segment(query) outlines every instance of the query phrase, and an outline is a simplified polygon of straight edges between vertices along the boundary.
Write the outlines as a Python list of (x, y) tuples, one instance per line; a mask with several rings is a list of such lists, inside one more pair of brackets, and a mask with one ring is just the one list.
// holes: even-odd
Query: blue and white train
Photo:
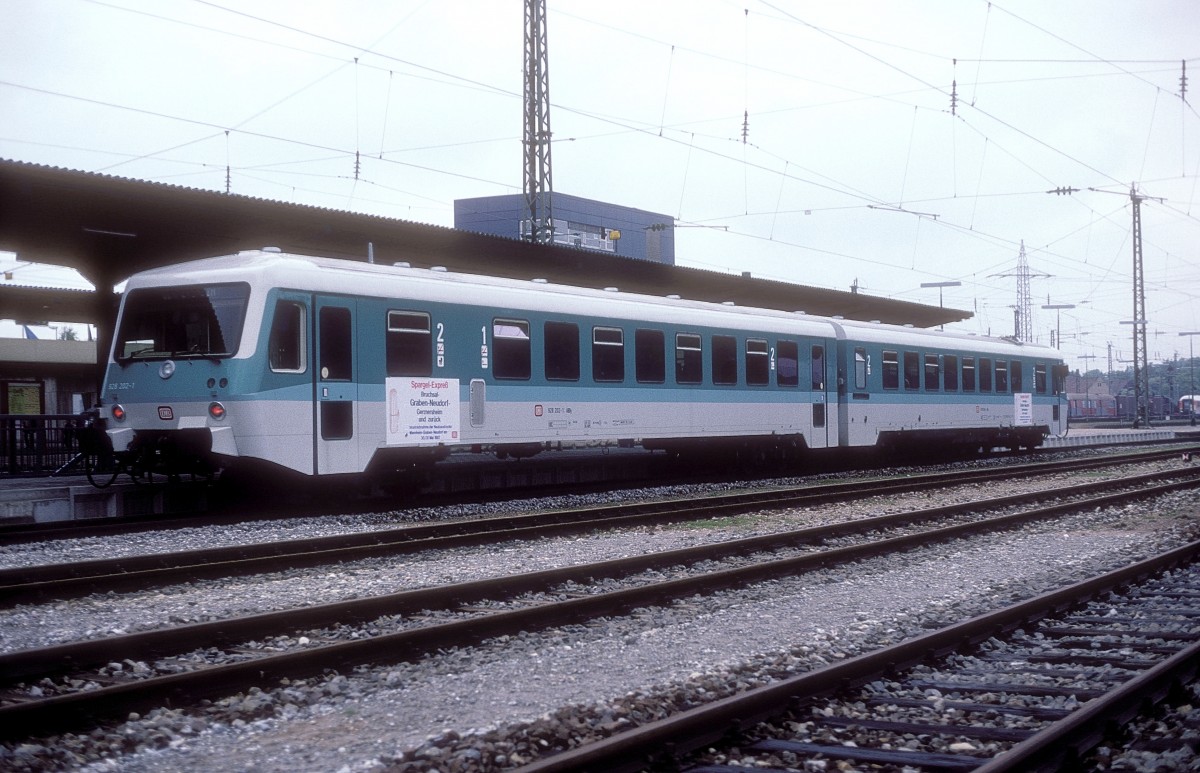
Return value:
[(1065, 368), (1057, 351), (1006, 340), (686, 300), (455, 273), (288, 254), (269, 248), (145, 271), (129, 279), (122, 300), (102, 396), (109, 435), (117, 452), (151, 448), (163, 463), (219, 469), (254, 463), (307, 476), (386, 475), (468, 451), (519, 457), (545, 450), (610, 445), (679, 452), (707, 451), (779, 458), (836, 447), (1016, 448), (1039, 446), (1047, 435), (1066, 432)]

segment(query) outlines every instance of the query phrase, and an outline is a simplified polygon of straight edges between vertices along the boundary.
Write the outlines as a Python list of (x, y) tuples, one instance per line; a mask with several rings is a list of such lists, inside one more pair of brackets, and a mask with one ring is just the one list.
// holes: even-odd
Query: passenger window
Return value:
[(882, 384), (884, 389), (899, 389), (899, 356), (898, 352), (892, 351), (882, 351)]
[(389, 310), (387, 314), (386, 349), (386, 375), (391, 376), (432, 376), (433, 366), (433, 356), (430, 315), (422, 312), (400, 311)]
[(529, 380), (531, 373), (531, 343), (529, 333), (529, 323), (523, 320), (495, 319), (493, 323), (493, 371), (496, 378)]
[(924, 357), (925, 391), (938, 391), (940, 386), (940, 369), (939, 356), (935, 354), (926, 354)]
[(702, 382), (702, 356), (701, 339), (700, 335), (679, 333), (676, 336), (675, 358), (676, 382), (682, 384), (698, 384)]
[(813, 346), (811, 350), (811, 364), (812, 390), (817, 391), (823, 391), (825, 387), (825, 371), (824, 350), (824, 346)]
[(714, 384), (725, 385), (737, 385), (737, 341), (733, 336), (714, 335), (712, 341), (712, 378)]
[(995, 361), (995, 388), (997, 393), (1007, 393), (1009, 390), (1008, 375), (1008, 361), (1000, 360)]
[(943, 358), (943, 382), (945, 391), (950, 392), (957, 392), (959, 387), (958, 357), (953, 355), (945, 355)]
[(636, 380), (641, 383), (663, 383), (665, 379), (665, 334), (659, 330), (651, 330), (641, 329), (635, 331), (635, 358)]
[(992, 392), (992, 362), (990, 358), (980, 358), (978, 371), (979, 385), (980, 392)]
[(592, 349), (593, 371), (593, 377), (594, 381), (615, 382), (624, 381), (624, 358), (623, 331), (618, 328), (596, 327), (593, 330), (593, 345)]
[(1023, 392), (1023, 367), (1020, 361), (1015, 360), (1010, 363), (1010, 379), (1013, 393)]
[(347, 307), (325, 307), (320, 310), (319, 319), (319, 341), (321, 352), (321, 379), (331, 381), (347, 381), (352, 379), (352, 336), (351, 313)]
[(757, 339), (748, 339), (746, 342), (745, 359), (746, 381), (748, 385), (769, 385), (769, 374), (770, 368), (768, 344), (765, 340)]
[(281, 372), (300, 373), (306, 371), (305, 352), (307, 347), (306, 340), (306, 307), (299, 302), (279, 300), (276, 304), (269, 342), (269, 364), (272, 371)]
[(868, 362), (865, 348), (856, 348), (854, 361), (855, 375), (854, 388), (858, 390), (862, 390), (866, 389), (868, 370)]
[(777, 354), (776, 371), (777, 385), (781, 387), (798, 387), (799, 381), (798, 344), (793, 341), (779, 340), (777, 344)]
[(920, 355), (916, 352), (909, 351), (904, 353), (904, 388), (907, 390), (916, 390), (920, 388)]
[(580, 374), (580, 342), (578, 325), (572, 323), (556, 322), (546, 322), (543, 329), (544, 359), (545, 376), (549, 380), (578, 381)]
[(974, 392), (976, 389), (976, 369), (974, 357), (964, 357), (962, 369), (962, 387), (964, 392)]
[(1035, 363), (1034, 368), (1034, 385), (1036, 394), (1045, 394), (1047, 390), (1047, 369), (1045, 363)]

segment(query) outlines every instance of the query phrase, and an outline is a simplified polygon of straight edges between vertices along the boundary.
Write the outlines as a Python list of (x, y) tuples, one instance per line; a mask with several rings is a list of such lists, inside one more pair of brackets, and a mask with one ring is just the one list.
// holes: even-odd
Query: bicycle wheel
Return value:
[(120, 471), (115, 462), (111, 462), (107, 465), (102, 465), (98, 454), (89, 453), (84, 455), (85, 472), (90, 483), (97, 488), (106, 488), (114, 482)]

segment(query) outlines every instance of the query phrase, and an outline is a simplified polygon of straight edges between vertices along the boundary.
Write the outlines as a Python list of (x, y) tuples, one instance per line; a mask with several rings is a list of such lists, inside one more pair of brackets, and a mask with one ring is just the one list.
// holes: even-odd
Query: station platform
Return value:
[[(0, 477), (0, 525), (93, 519), (122, 516), (178, 515), (204, 512), (208, 509), (211, 490), (204, 482), (177, 482), (169, 484), (162, 477), (148, 485), (138, 485), (123, 479), (104, 489), (96, 489), (83, 474), (57, 477)], [(1137, 429), (1120, 427), (1072, 428), (1065, 436), (1047, 438), (1043, 447), (1055, 449), (1097, 445), (1200, 440), (1200, 427), (1177, 425)]]
[(207, 486), (203, 484), (177, 483), (169, 485), (165, 482), (137, 485), (130, 482), (116, 482), (107, 488), (99, 489), (91, 485), (85, 475), (54, 478), (36, 477), (0, 477), (0, 524), (23, 524), (111, 517), (204, 512), (208, 506)]

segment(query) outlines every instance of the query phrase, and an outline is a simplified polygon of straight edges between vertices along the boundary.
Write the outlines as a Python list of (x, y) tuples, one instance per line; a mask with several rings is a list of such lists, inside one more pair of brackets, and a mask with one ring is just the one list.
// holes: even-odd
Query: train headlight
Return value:
[(123, 421), (126, 417), (126, 410), (119, 404), (114, 404), (111, 409), (111, 416), (117, 421)]
[(161, 379), (169, 379), (174, 373), (176, 369), (175, 363), (171, 360), (166, 360), (161, 363), (158, 372)]
[(219, 402), (214, 402), (209, 405), (208, 410), (210, 417), (218, 421), (223, 420), (226, 415), (226, 408)]

